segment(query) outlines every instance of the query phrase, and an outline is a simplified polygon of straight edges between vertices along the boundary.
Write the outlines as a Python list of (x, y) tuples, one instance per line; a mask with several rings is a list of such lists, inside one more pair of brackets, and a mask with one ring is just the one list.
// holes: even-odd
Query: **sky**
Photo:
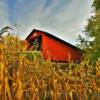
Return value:
[(0, 0), (0, 29), (7, 25), (13, 28), (13, 34), (14, 34), (18, 35), (21, 39), (25, 39), (30, 33), (33, 29), (37, 29), (45, 31), (50, 33), (72, 44), (74, 44), (76, 43), (76, 39), (78, 36), (78, 35), (83, 33), (85, 25), (86, 25), (87, 21), (87, 20), (91, 15), (92, 9), (91, 7), (93, 0)]

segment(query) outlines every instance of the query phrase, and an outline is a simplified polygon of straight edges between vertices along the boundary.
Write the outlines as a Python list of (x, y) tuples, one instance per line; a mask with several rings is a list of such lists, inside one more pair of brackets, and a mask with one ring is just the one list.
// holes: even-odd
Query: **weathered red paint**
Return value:
[[(53, 60), (56, 61), (72, 61), (70, 60), (76, 61), (80, 61), (82, 56), (81, 50), (77, 48), (76, 47), (71, 45), (71, 44), (60, 41), (60, 39), (56, 39), (55, 36), (53, 39), (53, 36), (49, 36), (48, 33), (42, 32), (44, 31), (34, 30), (36, 31), (32, 31), (32, 32), (26, 39), (28, 43), (30, 39), (35, 39), (33, 38), (40, 36), (41, 34), (42, 38), (42, 48), (41, 52), (42, 52), (44, 58), (47, 59)], [(28, 49), (32, 46), (27, 45)]]

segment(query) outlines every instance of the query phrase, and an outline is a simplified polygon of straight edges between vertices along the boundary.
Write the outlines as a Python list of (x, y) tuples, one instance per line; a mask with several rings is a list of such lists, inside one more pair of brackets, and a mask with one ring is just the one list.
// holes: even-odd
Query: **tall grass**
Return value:
[(96, 65), (91, 65), (89, 64), (89, 60), (85, 60), (79, 64), (69, 63), (71, 64), (60, 64), (44, 60), (40, 52), (34, 51), (27, 51), (26, 52), (25, 47), (18, 37), (12, 36), (6, 36), (2, 38), (4, 38), (4, 42), (0, 43), (0, 100), (100, 100), (100, 60), (97, 61)]

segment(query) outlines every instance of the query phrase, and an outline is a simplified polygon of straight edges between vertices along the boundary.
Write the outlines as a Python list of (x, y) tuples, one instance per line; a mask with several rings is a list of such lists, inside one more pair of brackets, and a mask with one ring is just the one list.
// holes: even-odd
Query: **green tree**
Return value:
[[(80, 36), (79, 35), (79, 43), (80, 41), (79, 46), (84, 48), (81, 48), (86, 50), (89, 55), (90, 53), (91, 59), (91, 60), (95, 61), (96, 60), (99, 58), (100, 58), (100, 0), (94, 0), (92, 7), (93, 7), (94, 15), (90, 17), (92, 18), (88, 19), (88, 23), (85, 28), (84, 35), (85, 33), (85, 37)], [(80, 38), (81, 37), (81, 40)], [(83, 45), (85, 46), (82, 46)]]

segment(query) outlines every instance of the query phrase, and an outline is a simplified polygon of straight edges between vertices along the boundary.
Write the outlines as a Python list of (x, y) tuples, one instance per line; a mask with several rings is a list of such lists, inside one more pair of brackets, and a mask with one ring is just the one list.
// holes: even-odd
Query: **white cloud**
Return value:
[[(12, 24), (14, 28), (18, 30), (17, 33), (23, 39), (25, 39), (27, 35), (31, 32), (33, 28), (38, 28), (38, 29), (46, 31), (59, 37), (67, 41), (72, 42), (74, 43), (75, 39), (78, 35), (79, 34), (84, 30), (84, 26), (86, 22), (86, 20), (90, 15), (91, 9), (91, 5), (93, 0), (52, 0), (52, 2), (50, 5), (46, 6), (46, 4), (47, 0), (18, 0), (18, 1), (14, 9), (18, 11), (18, 12), (14, 13), (17, 15), (13, 15), (12, 13), (12, 16), (19, 16), (15, 18), (15, 22), (13, 23)], [(5, 9), (6, 6), (2, 0), (2, 5), (0, 2), (0, 4), (3, 7), (0, 7), (0, 14), (4, 15), (6, 17), (0, 17), (0, 22), (2, 19), (2, 23), (9, 23), (8, 16), (9, 15), (7, 11)], [(18, 25), (13, 25), (16, 24)], [(5, 7), (3, 6), (5, 5)]]

